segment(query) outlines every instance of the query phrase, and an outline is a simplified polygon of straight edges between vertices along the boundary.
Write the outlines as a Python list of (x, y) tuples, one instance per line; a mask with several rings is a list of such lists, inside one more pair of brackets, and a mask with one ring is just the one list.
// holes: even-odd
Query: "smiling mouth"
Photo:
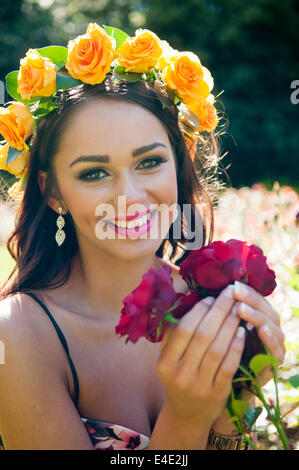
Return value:
[(143, 216), (130, 221), (124, 221), (126, 220), (114, 222), (110, 221), (106, 222), (114, 227), (122, 229), (133, 229), (144, 226), (148, 223), (152, 216), (155, 211), (153, 211)]

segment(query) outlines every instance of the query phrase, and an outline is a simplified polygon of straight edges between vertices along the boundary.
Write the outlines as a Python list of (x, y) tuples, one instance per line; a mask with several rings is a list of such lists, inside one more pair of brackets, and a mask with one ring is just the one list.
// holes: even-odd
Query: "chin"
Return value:
[[(149, 256), (153, 256), (159, 248), (163, 240), (153, 240), (135, 239), (137, 240), (130, 239), (132, 240), (119, 241), (115, 240), (116, 243), (112, 246), (113, 242), (111, 240), (111, 245), (105, 251), (115, 257), (120, 259), (127, 260), (142, 258)], [(103, 246), (100, 247), (103, 249)]]

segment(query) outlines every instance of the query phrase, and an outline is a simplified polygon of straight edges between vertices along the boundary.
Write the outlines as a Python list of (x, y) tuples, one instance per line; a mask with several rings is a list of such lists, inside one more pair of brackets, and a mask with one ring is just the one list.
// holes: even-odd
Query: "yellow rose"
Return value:
[(161, 40), (162, 53), (155, 67), (158, 70), (163, 70), (169, 63), (170, 58), (175, 55), (179, 54), (179, 51), (172, 48), (167, 41), (163, 40), (162, 42)]
[(116, 56), (114, 46), (115, 48), (115, 40), (108, 35), (105, 30), (95, 23), (93, 24), (89, 23), (87, 30), (86, 35), (81, 35), (68, 43), (68, 56), (66, 66), (65, 66), (71, 76), (82, 81), (82, 82), (94, 85), (102, 82), (109, 71), (112, 62)]
[(119, 64), (124, 67), (126, 72), (130, 72), (141, 73), (148, 72), (151, 68), (155, 67), (163, 51), (160, 39), (152, 31), (140, 29), (135, 32), (135, 36), (127, 38), (121, 46), (117, 50), (117, 59)]
[(34, 119), (27, 107), (24, 103), (19, 102), (15, 102), (6, 108), (4, 107), (0, 107), (0, 133), (4, 138), (9, 145), (19, 150), (23, 150), (26, 146), (26, 139), (31, 135), (33, 131), (33, 127)]
[(198, 103), (192, 103), (187, 106), (197, 117), (199, 121), (199, 125), (195, 130), (199, 132), (207, 131), (210, 132), (214, 130), (218, 124), (219, 121), (217, 117), (217, 112), (215, 107), (213, 103), (214, 102), (213, 95), (210, 95), (206, 101)]
[(37, 50), (31, 49), (26, 53), (26, 57), (20, 60), (20, 69), (18, 75), (18, 86), (17, 90), (21, 95), (22, 99), (29, 100), (33, 97), (38, 96), (51, 96), (56, 90), (56, 74), (59, 67), (48, 58), (42, 57)]
[(180, 53), (170, 57), (167, 65), (162, 72), (162, 77), (168, 88), (174, 91), (185, 104), (202, 101), (208, 97), (213, 86), (213, 80), (209, 71), (201, 65), (199, 58), (191, 52), (180, 52)]
[(0, 146), (0, 169), (5, 170), (19, 178), (25, 175), (28, 166), (30, 154), (28, 151), (24, 150), (19, 154), (17, 158), (7, 165), (6, 160), (7, 162), (7, 155), (9, 148), (9, 144), (5, 144)]

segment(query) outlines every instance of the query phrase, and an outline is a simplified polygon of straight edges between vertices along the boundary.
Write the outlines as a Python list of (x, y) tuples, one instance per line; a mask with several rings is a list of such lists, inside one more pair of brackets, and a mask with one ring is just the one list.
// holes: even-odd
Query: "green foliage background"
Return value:
[[(29, 48), (38, 48), (48, 45), (64, 45), (79, 34), (84, 34), (89, 22), (112, 25), (124, 30), (132, 36), (138, 27), (150, 29), (169, 42), (172, 47), (181, 50), (189, 50), (198, 54), (203, 64), (210, 69), (215, 81), (214, 94), (224, 91), (220, 99), (229, 123), (228, 130), (222, 138), (222, 152), (229, 152), (223, 160), (223, 165), (232, 164), (228, 171), (234, 188), (263, 181), (270, 189), (274, 181), (292, 186), (299, 190), (298, 171), (299, 144), (298, 131), (299, 106), (291, 103), (291, 82), (299, 79), (298, 53), (299, 37), (299, 0), (187, 0), (176, 2), (172, 0), (153, 0), (149, 1), (125, 0), (0, 0), (0, 79), (4, 81), (6, 73), (19, 68), (19, 61), (26, 53)], [(5, 101), (11, 100), (6, 94)]]

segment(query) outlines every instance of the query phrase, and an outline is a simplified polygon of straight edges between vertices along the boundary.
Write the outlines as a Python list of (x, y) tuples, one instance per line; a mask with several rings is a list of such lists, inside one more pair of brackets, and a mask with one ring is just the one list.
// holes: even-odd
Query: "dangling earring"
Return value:
[(56, 222), (58, 229), (55, 235), (56, 243), (57, 241), (58, 246), (61, 246), (64, 241), (66, 236), (64, 231), (61, 229), (64, 227), (65, 223), (65, 221), (61, 214), (62, 212), (62, 207), (59, 206), (58, 210), (60, 215), (58, 217), (56, 221)]

